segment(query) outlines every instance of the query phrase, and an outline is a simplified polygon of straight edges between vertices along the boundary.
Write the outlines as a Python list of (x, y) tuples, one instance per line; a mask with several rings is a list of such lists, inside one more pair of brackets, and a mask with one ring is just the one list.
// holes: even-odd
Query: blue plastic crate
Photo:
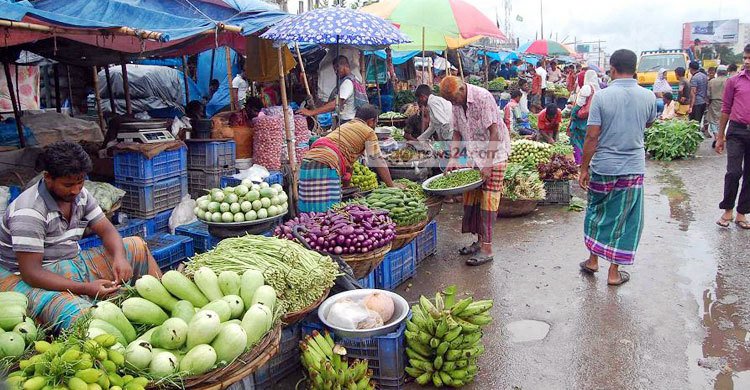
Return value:
[(146, 239), (147, 243), (152, 255), (162, 271), (175, 269), (184, 261), (189, 257), (195, 256), (192, 238), (183, 236), (167, 234), (157, 234)]
[(408, 279), (415, 275), (416, 271), (416, 245), (413, 241), (396, 250), (389, 252), (379, 266), (375, 270), (376, 288), (380, 289), (393, 290)]
[[(270, 171), (268, 177), (264, 181), (271, 185), (274, 184), (278, 184), (283, 185), (283, 173), (279, 171)], [(233, 187), (241, 184), (241, 180), (235, 178), (231, 176), (222, 176), (220, 183), (220, 187), (224, 188), (228, 186), (232, 186)]]
[(415, 239), (416, 247), (416, 265), (418, 268), (423, 260), (437, 252), (437, 222), (432, 220), (425, 228)]
[[(114, 225), (115, 227), (123, 238), (133, 236), (137, 236), (145, 238), (147, 236), (146, 221), (139, 219), (129, 219), (127, 224)], [(103, 243), (98, 235), (95, 234), (79, 240), (79, 245), (82, 251), (84, 250), (103, 245)]]
[(146, 227), (147, 235), (151, 236), (158, 233), (170, 233), (169, 228), (169, 219), (174, 209), (168, 209), (170, 210), (163, 211), (157, 214), (152, 218), (146, 220)]
[(214, 170), (228, 168), (234, 168), (235, 164), (236, 152), (235, 142), (230, 140), (223, 141), (209, 140), (187, 140), (188, 147), (187, 164), (188, 169), (207, 169)]
[(183, 196), (188, 193), (187, 182), (187, 175), (181, 175), (181, 176), (159, 181), (147, 185), (118, 181), (116, 180), (115, 185), (127, 192), (122, 199), (122, 204), (121, 211), (126, 213), (127, 215), (139, 218), (148, 219), (155, 217), (159, 213), (172, 209), (179, 204)]
[[(343, 338), (339, 337), (329, 330), (332, 334), (336, 342), (346, 348), (348, 359), (368, 359), (368, 368), (373, 371), (373, 378), (378, 384), (377, 388), (399, 390), (405, 388), (406, 375), (405, 370), (407, 359), (405, 352), (405, 321), (394, 332), (386, 335), (363, 338)], [(301, 325), (302, 338), (314, 330), (322, 331), (325, 327), (317, 318), (317, 313), (313, 312)]]
[(145, 184), (158, 180), (174, 177), (187, 170), (187, 148), (183, 147), (178, 149), (163, 151), (150, 159), (138, 152), (126, 152), (114, 154), (114, 173), (116, 180)]
[(358, 280), (359, 285), (360, 284), (363, 289), (372, 289), (376, 288), (375, 277), (375, 271), (373, 271), (367, 276), (363, 278)]
[(202, 253), (212, 249), (217, 245), (221, 238), (213, 237), (208, 231), (208, 226), (204, 223), (200, 221), (197, 221), (190, 224), (178, 226), (175, 231), (175, 234), (189, 237), (193, 239), (194, 249), (196, 253)]
[(256, 370), (253, 375), (254, 387), (256, 390), (273, 388), (276, 383), (300, 368), (300, 358), (299, 343), (301, 336), (301, 328), (299, 323), (285, 327), (282, 331), (279, 353), (265, 364)]
[(201, 196), (206, 195), (210, 189), (217, 188), (222, 188), (227, 187), (221, 185), (223, 177), (230, 176), (236, 173), (235, 168), (224, 168), (226, 169), (212, 170), (187, 170), (188, 180), (188, 190), (192, 198), (196, 199)]

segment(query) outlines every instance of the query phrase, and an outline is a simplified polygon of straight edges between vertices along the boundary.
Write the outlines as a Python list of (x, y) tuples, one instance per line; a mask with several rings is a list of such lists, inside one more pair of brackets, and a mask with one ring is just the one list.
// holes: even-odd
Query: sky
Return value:
[[(642, 50), (680, 48), (682, 23), (693, 21), (731, 19), (739, 18), (741, 22), (750, 22), (750, 0), (684, 0), (661, 2), (649, 0), (608, 1), (576, 0), (556, 1), (542, 0), (545, 36), (549, 38), (549, 34), (561, 41), (572, 42), (575, 38), (579, 41), (605, 41), (606, 51), (610, 53), (623, 47), (638, 52)], [(511, 28), (522, 44), (527, 41), (533, 40), (540, 29), (540, 0), (512, 0)], [(494, 19), (496, 7), (501, 17), (501, 31), (504, 27), (503, 20), (502, 0), (466, 0)], [(523, 23), (515, 20), (516, 14), (523, 18)]]

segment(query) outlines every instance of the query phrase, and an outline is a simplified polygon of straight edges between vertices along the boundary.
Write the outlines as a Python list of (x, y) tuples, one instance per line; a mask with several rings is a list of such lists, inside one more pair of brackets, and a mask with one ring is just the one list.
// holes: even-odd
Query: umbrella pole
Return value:
[(485, 88), (488, 88), (489, 78), (489, 64), (486, 47), (485, 46), (484, 53), (484, 62), (485, 84)]
[(375, 75), (376, 87), (378, 99), (378, 105), (381, 112), (382, 110), (382, 101), (379, 76), (379, 71), (378, 58), (379, 57), (375, 56)]
[(94, 80), (94, 91), (97, 113), (98, 120), (102, 134), (106, 139), (106, 133), (104, 119), (101, 104), (101, 97), (99, 88), (98, 73), (97, 66), (93, 66), (92, 68)]
[(292, 131), (293, 125), (290, 121), (290, 117), (292, 114), (289, 109), (286, 90), (285, 74), (282, 50), (284, 46), (280, 46), (277, 51), (278, 55), (280, 88), (284, 118), (284, 124), (288, 156), (291, 175), (290, 181), (291, 185), (291, 192), (292, 198), (290, 203), (295, 206), (298, 198), (297, 190), (297, 173), (295, 147), (295, 139), (293, 129)]
[(190, 101), (189, 92), (188, 75), (187, 56), (182, 56), (182, 67), (183, 77), (185, 97), (185, 107)]
[(225, 46), (225, 56), (227, 76), (227, 80), (229, 88), (230, 106), (230, 111), (235, 111), (237, 108), (237, 104), (236, 102), (238, 97), (238, 93), (232, 87), (232, 69), (231, 54), (229, 46)]
[[(425, 27), (422, 27), (422, 70), (421, 70), (423, 77), (426, 64), (425, 45)], [(432, 88), (432, 77), (430, 77), (431, 69), (428, 72), (428, 77), (431, 79), (428, 81), (428, 85)]]
[(301, 72), (301, 76), (306, 91), (308, 102), (313, 110), (315, 108), (315, 104), (313, 96), (312, 96), (304, 64), (299, 47), (299, 43), (295, 43), (295, 49), (299, 63)]
[[(17, 99), (16, 93), (13, 89), (10, 68), (9, 64), (5, 61), (3, 65), (9, 94), (11, 101), (14, 117), (19, 138), (19, 144), (21, 148), (26, 148), (26, 140), (24, 134), (19, 112), (20, 110), (20, 103)], [(16, 73), (18, 70), (16, 67)]]
[(464, 73), (462, 64), (462, 60), (460, 50), (457, 49), (457, 55), (458, 59), (460, 76), (463, 82), (464, 80)]

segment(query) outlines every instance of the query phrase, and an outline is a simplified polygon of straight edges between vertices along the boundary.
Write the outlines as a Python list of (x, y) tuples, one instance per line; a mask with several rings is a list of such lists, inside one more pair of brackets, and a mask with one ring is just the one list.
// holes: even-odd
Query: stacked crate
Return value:
[(115, 185), (126, 192), (122, 200), (122, 205), (120, 210), (130, 216), (145, 219), (150, 219), (162, 212), (173, 209), (187, 193), (187, 150), (184, 146), (174, 150), (163, 151), (152, 158), (148, 158), (139, 152), (127, 152), (117, 153), (114, 157), (114, 163)]
[(235, 175), (236, 146), (234, 141), (230, 140), (199, 140), (187, 140), (188, 148), (187, 166), (188, 172), (188, 190), (192, 198), (197, 198), (207, 193), (207, 190), (221, 187), (221, 177)]

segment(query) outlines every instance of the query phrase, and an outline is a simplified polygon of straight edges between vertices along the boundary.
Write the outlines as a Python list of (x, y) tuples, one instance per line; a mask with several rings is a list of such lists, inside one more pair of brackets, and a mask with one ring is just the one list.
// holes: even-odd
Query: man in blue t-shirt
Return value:
[(592, 274), (598, 271), (600, 257), (610, 262), (608, 277), (608, 285), (620, 285), (630, 280), (628, 272), (618, 270), (620, 265), (633, 265), (643, 226), (643, 181), (645, 170), (644, 132), (656, 119), (656, 99), (654, 93), (639, 86), (633, 76), (636, 70), (637, 56), (633, 51), (623, 49), (615, 51), (610, 59), (612, 81), (607, 88), (596, 92), (591, 103), (579, 182), (580, 186), (589, 192), (589, 198), (584, 225), (585, 244), (590, 253), (589, 259), (579, 264), (583, 272)]

